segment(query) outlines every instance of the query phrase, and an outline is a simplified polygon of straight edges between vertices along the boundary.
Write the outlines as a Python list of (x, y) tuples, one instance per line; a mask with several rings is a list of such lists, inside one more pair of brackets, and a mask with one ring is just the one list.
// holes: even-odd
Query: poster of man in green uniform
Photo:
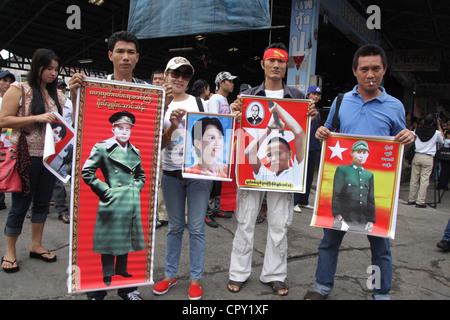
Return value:
[[(131, 132), (136, 120), (135, 116), (127, 111), (119, 111), (110, 116), (109, 120), (112, 125), (113, 137), (95, 144), (89, 157), (84, 164), (82, 171), (82, 177), (85, 182), (99, 198), (99, 202), (95, 224), (93, 243), (93, 252), (101, 254), (104, 285), (110, 286), (113, 276), (132, 277), (128, 272), (127, 267), (128, 253), (145, 250), (145, 242), (141, 217), (141, 207), (140, 194), (145, 183), (145, 175), (141, 161), (140, 150), (129, 142)], [(104, 177), (104, 181), (100, 180), (95, 173), (100, 170)]]
[(367, 141), (359, 140), (353, 144), (351, 155), (353, 160), (350, 165), (342, 165), (337, 167), (334, 177), (332, 201), (332, 214), (334, 218), (333, 227), (345, 231), (352, 230), (370, 233), (373, 229), (374, 224), (376, 221), (376, 216), (374, 190), (374, 174), (364, 169), (364, 164), (369, 156), (369, 147)]
[(311, 221), (311, 226), (329, 228), (346, 232), (353, 232), (368, 235), (395, 239), (395, 234), (401, 171), (401, 164), (403, 157), (403, 150), (402, 145), (390, 137), (378, 136), (363, 136), (337, 133), (333, 133), (322, 144), (322, 149), (314, 211)]

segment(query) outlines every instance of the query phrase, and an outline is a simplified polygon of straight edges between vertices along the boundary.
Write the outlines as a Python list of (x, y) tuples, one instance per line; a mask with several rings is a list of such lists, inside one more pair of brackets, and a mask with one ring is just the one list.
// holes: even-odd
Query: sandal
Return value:
[(257, 225), (258, 224), (262, 223), (267, 222), (267, 218), (266, 220), (261, 214), (258, 214), (256, 221)]
[(58, 219), (62, 221), (63, 223), (68, 224), (70, 223), (70, 219), (67, 214), (62, 214), (58, 216)]
[[(264, 283), (271, 286), (274, 292), (275, 293), (281, 296), (285, 296), (289, 293), (287, 285), (284, 282), (280, 281), (270, 281), (272, 282)], [(287, 290), (283, 293), (280, 293), (281, 290)]]
[[(19, 271), (19, 267), (16, 260), (13, 261), (5, 260), (3, 256), (1, 259), (1, 265), (3, 265), (3, 262), (9, 263), (11, 265), (11, 268), (2, 268), (5, 273), (14, 273), (18, 271)], [(12, 267), (15, 263), (16, 264), (18, 265), (16, 267)]]
[(30, 252), (29, 255), (30, 258), (34, 258), (39, 259), (46, 262), (54, 262), (58, 259), (57, 258), (55, 254), (53, 258), (49, 258), (42, 256), (46, 254), (51, 254), (51, 251), (47, 251), (47, 252), (40, 253)]
[[(245, 280), (244, 282), (240, 282), (231, 280), (229, 280), (227, 287), (230, 292), (235, 293), (239, 292), (241, 290), (245, 283)], [(230, 286), (234, 286), (237, 287), (237, 290), (233, 290)]]

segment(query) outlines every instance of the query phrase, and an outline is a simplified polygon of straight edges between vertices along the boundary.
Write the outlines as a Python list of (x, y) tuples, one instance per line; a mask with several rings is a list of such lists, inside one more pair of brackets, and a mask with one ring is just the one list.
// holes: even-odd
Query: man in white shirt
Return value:
[(216, 89), (216, 94), (212, 95), (209, 100), (208, 107), (208, 112), (212, 113), (231, 114), (229, 104), (227, 98), (229, 94), (233, 92), (234, 88), (234, 81), (237, 77), (232, 75), (228, 72), (223, 71), (216, 75), (215, 79)]

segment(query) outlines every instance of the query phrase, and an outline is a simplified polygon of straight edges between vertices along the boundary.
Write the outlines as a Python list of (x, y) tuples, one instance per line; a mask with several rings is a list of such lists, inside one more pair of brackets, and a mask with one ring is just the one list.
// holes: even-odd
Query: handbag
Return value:
[(443, 161), (449, 161), (450, 159), (450, 147), (443, 147), (438, 150), (437, 155), (438, 160)]
[[(25, 195), (29, 194), (31, 184), (30, 179), (30, 170), (31, 164), (25, 130), (20, 130), (20, 136), (17, 145), (4, 146), (4, 142), (0, 141), (0, 192), (21, 192)], [(21, 87), (22, 91), (22, 97), (25, 97), (23, 87)], [(22, 116), (24, 113), (26, 108), (22, 107)]]
[(3, 142), (0, 142), (0, 192), (22, 192), (22, 183), (18, 169), (16, 168), (17, 156), (17, 145), (13, 145), (5, 147)]

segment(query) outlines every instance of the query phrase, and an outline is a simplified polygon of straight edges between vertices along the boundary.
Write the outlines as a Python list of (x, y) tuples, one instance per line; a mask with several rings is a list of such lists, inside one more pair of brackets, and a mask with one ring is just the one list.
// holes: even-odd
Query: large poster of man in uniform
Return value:
[(305, 193), (306, 184), (307, 161), (304, 160), (308, 153), (310, 124), (310, 119), (307, 115), (310, 100), (292, 99), (273, 99), (264, 97), (248, 96), (243, 95), (242, 115), (238, 139), (237, 172), (237, 186), (243, 189), (247, 189)]
[(394, 238), (395, 232), (396, 218), (403, 146), (389, 137), (358, 136), (341, 134), (333, 134), (323, 142), (320, 167), (314, 212), (311, 223), (312, 226), (323, 227), (383, 237)]
[(76, 142), (75, 165), (72, 189), (73, 195), (71, 241), (71, 257), (70, 292), (99, 290), (152, 284), (153, 246), (153, 227), (156, 205), (159, 150), (161, 133), (161, 121), (163, 114), (164, 92), (161, 88), (148, 85), (87, 78), (78, 95), (79, 99), (76, 116)]

